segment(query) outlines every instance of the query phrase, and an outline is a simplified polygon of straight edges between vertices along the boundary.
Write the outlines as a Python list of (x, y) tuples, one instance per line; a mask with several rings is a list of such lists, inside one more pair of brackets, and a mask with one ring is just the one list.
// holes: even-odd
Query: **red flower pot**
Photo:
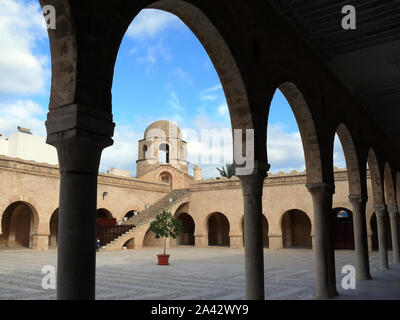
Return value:
[(161, 254), (157, 255), (158, 259), (158, 265), (169, 265), (169, 254)]

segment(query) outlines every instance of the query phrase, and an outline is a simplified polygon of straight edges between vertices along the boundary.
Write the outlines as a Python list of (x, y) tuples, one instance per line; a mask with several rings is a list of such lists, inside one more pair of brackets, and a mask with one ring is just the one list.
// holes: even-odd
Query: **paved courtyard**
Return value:
[[(156, 254), (161, 252), (159, 248), (148, 248), (140, 250), (130, 250), (97, 253), (96, 299), (135, 299), (161, 300), (184, 299), (192, 300), (211, 299), (243, 299), (245, 290), (244, 255), (243, 249), (178, 247), (169, 249), (171, 266), (157, 266), (156, 261)], [(265, 286), (267, 299), (312, 299), (315, 290), (314, 255), (312, 250), (286, 249), (276, 251), (265, 249)], [(0, 254), (0, 299), (55, 299), (55, 290), (43, 290), (42, 285), (43, 274), (41, 272), (43, 265), (55, 265), (57, 253), (55, 249), (39, 252), (28, 250), (13, 250), (1, 249)], [(342, 298), (356, 298), (354, 290), (343, 291), (340, 287), (341, 280), (344, 276), (341, 272), (342, 267), (348, 264), (355, 265), (354, 251), (337, 250), (336, 258), (338, 289)], [(378, 253), (374, 252), (370, 254), (371, 272), (381, 275), (383, 271), (378, 271)], [(400, 275), (400, 267), (396, 270), (384, 271), (384, 281), (391, 283), (385, 276)], [(357, 281), (357, 286), (361, 289), (369, 286), (370, 281)], [(374, 298), (366, 293), (366, 298)], [(398, 281), (396, 285), (400, 284), (400, 276)], [(391, 262), (391, 252), (389, 256)]]

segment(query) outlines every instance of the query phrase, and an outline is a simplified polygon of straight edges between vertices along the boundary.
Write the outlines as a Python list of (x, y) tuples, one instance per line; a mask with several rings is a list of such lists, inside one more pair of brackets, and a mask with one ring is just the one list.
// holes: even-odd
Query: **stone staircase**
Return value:
[[(125, 243), (132, 238), (139, 239), (141, 235), (147, 231), (151, 221), (153, 221), (156, 216), (164, 211), (168, 211), (179, 203), (182, 203), (188, 201), (188, 197), (189, 189), (176, 189), (171, 192), (137, 215), (130, 218), (126, 221), (121, 224), (124, 225), (135, 225), (133, 227), (123, 234), (113, 240), (105, 246), (101, 248), (101, 251), (105, 251), (120, 250)], [(140, 247), (141, 243), (139, 244), (135, 244), (135, 247)], [(171, 214), (175, 214), (172, 211)]]

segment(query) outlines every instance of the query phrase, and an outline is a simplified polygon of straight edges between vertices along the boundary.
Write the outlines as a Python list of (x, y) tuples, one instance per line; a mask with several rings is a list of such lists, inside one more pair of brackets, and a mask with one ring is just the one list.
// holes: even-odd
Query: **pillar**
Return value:
[(399, 225), (399, 217), (398, 208), (396, 207), (390, 206), (392, 207), (388, 207), (389, 216), (390, 218), (390, 222), (392, 241), (393, 262), (394, 263), (400, 263), (400, 254), (399, 249), (400, 251), (399, 240), (399, 229), (398, 231)]
[(388, 256), (386, 240), (386, 226), (385, 221), (387, 218), (387, 212), (386, 205), (378, 205), (376, 206), (375, 207), (375, 211), (377, 219), (378, 242), (379, 251), (380, 263), (380, 268), (383, 269), (388, 269)]
[(336, 278), (334, 275), (335, 271), (333, 247), (332, 220), (333, 222), (332, 207), (332, 189), (328, 184), (322, 183), (316, 184), (308, 184), (307, 187), (312, 197), (314, 214), (314, 245), (316, 265), (316, 294), (318, 298), (329, 298), (337, 294), (336, 287)]
[(244, 205), (244, 240), (246, 284), (246, 300), (262, 300), (265, 298), (264, 283), (264, 267), (262, 217), (262, 202), (263, 184), (269, 168), (268, 164), (260, 162), (255, 162), (255, 167), (252, 174), (239, 176), (241, 182)]
[(353, 218), (354, 239), (356, 259), (356, 278), (359, 280), (366, 280), (371, 278), (370, 273), (369, 263), (368, 248), (368, 242), (366, 222), (366, 212), (365, 214), (367, 198), (366, 197), (358, 196), (349, 196), (349, 199), (352, 206)]
[(89, 300), (95, 298), (95, 262), (96, 254), (95, 243), (96, 239), (97, 175), (102, 150), (112, 144), (113, 124), (111, 114), (92, 109), (86, 106), (73, 104), (49, 111), (46, 123), (47, 133), (47, 142), (57, 148), (60, 173), (60, 184), (57, 269), (57, 299), (80, 299)]

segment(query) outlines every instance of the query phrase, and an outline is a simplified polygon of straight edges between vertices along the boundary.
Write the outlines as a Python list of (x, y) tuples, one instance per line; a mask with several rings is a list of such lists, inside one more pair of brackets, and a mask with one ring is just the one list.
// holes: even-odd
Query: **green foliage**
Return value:
[(173, 217), (170, 212), (163, 211), (161, 214), (157, 215), (155, 219), (150, 224), (150, 230), (156, 234), (156, 239), (164, 238), (164, 255), (166, 251), (166, 240), (169, 236), (174, 239), (180, 234), (181, 230), (181, 221)]
[(222, 168), (223, 169), (217, 168), (222, 177), (231, 178), (233, 175), (234, 177), (235, 170), (233, 164), (227, 163), (226, 165), (226, 169), (223, 165)]

